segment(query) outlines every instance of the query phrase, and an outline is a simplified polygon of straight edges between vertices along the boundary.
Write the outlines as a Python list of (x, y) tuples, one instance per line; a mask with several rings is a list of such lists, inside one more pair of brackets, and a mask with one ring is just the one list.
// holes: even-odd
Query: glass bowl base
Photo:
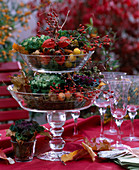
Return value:
[(67, 151), (63, 151), (59, 152), (49, 151), (50, 152), (46, 152), (37, 156), (37, 158), (38, 158), (42, 160), (53, 161), (61, 161), (61, 156), (65, 154), (69, 154), (71, 152)]
[(105, 137), (97, 137), (96, 139), (96, 143), (97, 141), (98, 143), (103, 141), (104, 140), (105, 140), (110, 143), (111, 143), (115, 140)]
[(132, 137), (128, 136), (130, 137), (123, 137), (122, 140), (127, 141), (139, 141), (139, 137), (134, 137), (136, 136)]
[(117, 135), (117, 130), (115, 129), (108, 129), (110, 130), (106, 130), (105, 129), (104, 134), (111, 135)]
[(129, 146), (122, 144), (113, 144), (111, 147), (115, 150), (122, 150), (130, 148), (129, 147)]

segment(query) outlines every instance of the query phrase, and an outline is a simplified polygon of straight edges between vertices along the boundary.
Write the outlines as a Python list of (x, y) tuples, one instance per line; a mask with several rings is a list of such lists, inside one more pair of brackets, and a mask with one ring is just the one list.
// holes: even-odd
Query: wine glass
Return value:
[[(78, 131), (77, 127), (78, 119), (80, 115), (80, 110), (75, 110), (71, 112), (71, 115), (74, 121), (74, 127), (73, 136), (74, 136), (78, 137), (75, 135), (78, 135)], [(97, 94), (98, 96), (99, 92), (98, 90), (95, 90), (91, 91), (90, 97), (91, 95), (92, 104), (93, 104), (96, 96)]]
[(111, 107), (111, 113), (115, 120), (115, 122), (118, 128), (117, 135), (117, 139), (116, 144), (115, 144), (111, 146), (115, 148), (116, 149), (123, 149), (127, 148), (127, 146), (122, 144), (121, 139), (121, 125), (123, 121), (124, 116), (127, 114), (127, 110), (128, 96), (128, 91), (130, 87), (131, 83), (131, 81), (127, 80), (111, 80), (113, 81), (109, 81), (109, 87), (112, 92), (113, 90), (113, 98), (112, 98), (110, 103)]
[[(100, 75), (101, 73), (104, 77), (103, 80), (108, 84), (110, 80), (117, 79), (118, 79), (126, 75), (128, 73), (122, 72), (101, 72)], [(110, 128), (109, 129), (104, 131), (104, 134), (112, 135), (116, 135), (117, 133), (117, 129), (116, 131), (113, 118), (112, 116), (110, 124)]]
[(110, 105), (109, 92), (107, 89), (107, 87), (105, 84), (102, 89), (98, 90), (98, 95), (96, 97), (96, 101), (95, 99), (94, 104), (98, 107), (99, 107), (100, 116), (101, 120), (101, 125), (100, 136), (95, 139), (99, 142), (100, 141), (106, 140), (111, 143), (112, 141), (113, 143), (113, 139), (110, 139), (104, 136), (104, 115), (106, 112), (107, 107)]
[(132, 82), (132, 83), (129, 90), (128, 97), (128, 103), (127, 107), (129, 118), (130, 116), (131, 124), (131, 129), (130, 136), (122, 138), (123, 140), (128, 141), (139, 141), (139, 137), (136, 137), (134, 133), (134, 124), (133, 126), (134, 119), (137, 114), (137, 110), (139, 109), (139, 76), (133, 75), (128, 75), (123, 78), (127, 78), (131, 80)]
[(71, 115), (74, 121), (74, 129), (73, 136), (78, 135), (77, 122), (80, 115), (80, 111), (78, 110), (74, 111), (73, 112), (72, 110)]

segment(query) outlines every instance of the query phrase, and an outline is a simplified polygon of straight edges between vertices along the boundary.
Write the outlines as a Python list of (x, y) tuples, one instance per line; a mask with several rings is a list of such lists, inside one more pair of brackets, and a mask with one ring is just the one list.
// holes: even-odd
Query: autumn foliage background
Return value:
[[(139, 33), (139, 19), (138, 0), (91, 0), (58, 0), (53, 2), (51, 5), (55, 11), (59, 14), (61, 24), (63, 23), (66, 17), (68, 10), (70, 11), (67, 21), (63, 29), (75, 29), (80, 25), (78, 24), (83, 24), (89, 27), (92, 35), (104, 35), (111, 32), (113, 36), (115, 35), (111, 50), (109, 54), (113, 60), (111, 62), (111, 69), (115, 69), (118, 71), (123, 71), (129, 74), (137, 74), (139, 71), (139, 41), (138, 37)], [(28, 27), (28, 22), (29, 16), (33, 14), (36, 19), (36, 23), (39, 21), (44, 27), (46, 23), (45, 18), (51, 2), (47, 0), (35, 0), (29, 1), (27, 5), (20, 2), (19, 6), (15, 10), (15, 15), (11, 17), (11, 12), (9, 8), (5, 6), (2, 6), (3, 1), (0, 0), (1, 11), (0, 16), (0, 46), (4, 49), (0, 51), (0, 61), (5, 61), (10, 60), (15, 55), (11, 53), (11, 36), (16, 41), (21, 39), (18, 37), (14, 38), (12, 32), (20, 30), (16, 30), (16, 26), (17, 22), (21, 24), (21, 27)], [(97, 59), (103, 59), (103, 55), (104, 55), (102, 51), (98, 51), (96, 55)], [(37, 32), (37, 24), (33, 31)], [(8, 30), (11, 26), (12, 30)], [(8, 52), (4, 50), (8, 48)], [(32, 13), (36, 10), (35, 14)], [(6, 14), (6, 17), (2, 16)], [(9, 43), (8, 46), (5, 44)]]

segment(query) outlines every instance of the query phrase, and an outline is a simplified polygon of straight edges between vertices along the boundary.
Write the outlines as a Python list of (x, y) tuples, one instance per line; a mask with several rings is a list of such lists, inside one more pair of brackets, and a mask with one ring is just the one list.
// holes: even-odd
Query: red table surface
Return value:
[[(1, 160), (0, 163), (0, 170), (9, 170), (10, 168), (16, 170), (27, 170), (31, 169), (36, 170), (77, 170), (93, 170), (91, 169), (98, 170), (106, 169), (109, 170), (120, 170), (124, 169), (124, 168), (120, 166), (109, 160), (105, 161), (98, 158), (96, 158), (95, 162), (92, 162), (91, 159), (84, 159), (77, 161), (66, 162), (66, 166), (64, 165), (60, 162), (54, 162), (41, 160), (34, 157), (33, 161), (24, 163), (16, 163), (12, 165), (6, 164), (5, 163), (5, 162)], [(80, 134), (89, 138), (89, 139), (100, 136), (99, 135), (100, 129), (100, 117), (98, 116), (93, 116), (86, 119), (81, 119), (81, 117), (78, 121), (78, 127)], [(11, 146), (10, 139), (9, 137), (5, 137), (5, 130), (1, 130), (0, 132), (2, 135), (0, 141), (0, 148), (3, 148), (3, 151), (7, 154), (11, 152), (12, 150)], [(39, 136), (37, 137), (36, 154), (49, 150), (48, 139), (47, 141), (46, 137)], [(71, 136), (73, 132), (73, 120), (71, 120), (73, 119), (67, 120), (64, 126), (64, 130), (63, 137), (66, 138)], [(128, 136), (130, 132), (131, 124), (130, 120), (125, 120), (127, 121), (124, 121), (121, 127), (122, 132), (122, 137), (124, 136)], [(66, 144), (64, 150), (74, 151), (75, 150), (80, 148), (79, 143), (74, 141), (75, 142), (66, 142)], [(123, 143), (128, 145), (132, 147), (139, 147), (139, 142), (127, 142), (123, 141)], [(139, 136), (139, 132), (138, 130), (139, 124), (139, 120), (135, 120), (134, 123), (136, 136)], [(116, 136), (112, 135), (113, 136), (107, 135), (107, 137), (110, 137), (116, 140)], [(109, 124), (105, 125), (105, 129), (109, 128), (110, 124), (108, 123)], [(45, 124), (46, 127), (50, 128), (49, 124)]]

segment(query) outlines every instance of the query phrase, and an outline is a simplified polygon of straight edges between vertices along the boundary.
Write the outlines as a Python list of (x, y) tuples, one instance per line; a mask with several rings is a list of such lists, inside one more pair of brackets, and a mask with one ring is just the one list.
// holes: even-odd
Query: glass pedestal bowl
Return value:
[(70, 54), (72, 55), (39, 55), (27, 54), (29, 55), (24, 54), (20, 54), (23, 59), (33, 71), (43, 73), (65, 73), (77, 71), (81, 69), (94, 52), (95, 51), (90, 51), (89, 53), (76, 55)]
[(15, 86), (9, 84), (8, 89), (13, 97), (19, 104), (22, 108), (29, 111), (38, 112), (46, 112), (47, 114), (47, 120), (51, 127), (50, 132), (51, 132), (53, 137), (50, 141), (49, 143), (50, 145), (51, 151), (38, 155), (38, 158), (45, 160), (56, 161), (60, 161), (60, 156), (69, 152), (63, 150), (65, 143), (65, 142), (62, 137), (61, 137), (64, 130), (63, 126), (66, 120), (66, 112), (69, 112), (78, 110), (82, 110), (90, 107), (93, 103), (95, 99), (96, 93), (96, 91), (87, 90), (83, 92), (77, 92), (71, 93), (70, 100), (66, 99), (65, 101), (58, 101), (56, 100), (57, 96), (56, 94), (50, 95), (51, 94), (36, 93), (32, 93), (20, 92), (14, 91), (13, 87)]

